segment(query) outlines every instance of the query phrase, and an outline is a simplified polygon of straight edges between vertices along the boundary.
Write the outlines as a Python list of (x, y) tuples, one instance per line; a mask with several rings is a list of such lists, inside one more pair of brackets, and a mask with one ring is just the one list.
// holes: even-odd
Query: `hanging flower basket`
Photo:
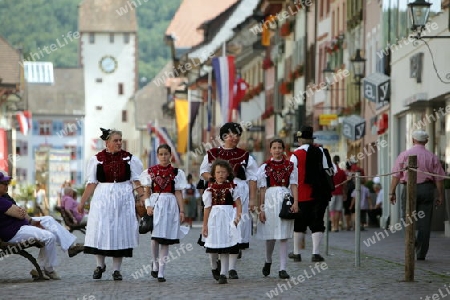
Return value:
[(261, 116), (262, 119), (267, 119), (271, 117), (269, 116), (272, 116), (274, 112), (274, 108), (275, 107), (271, 106), (267, 108)]
[(293, 84), (294, 83), (285, 81), (283, 82), (282, 82), (279, 88), (279, 91), (282, 95), (286, 95), (290, 94), (293, 88)]
[(303, 65), (299, 65), (299, 67), (298, 65), (294, 71), (294, 78), (296, 79), (302, 77), (304, 74), (304, 69)]
[(284, 37), (290, 36), (290, 35), (292, 32), (292, 23), (289, 21), (287, 21), (281, 26), (280, 30), (280, 34), (283, 38)]
[(269, 57), (267, 57), (263, 60), (262, 67), (265, 70), (270, 68), (274, 66), (273, 62), (272, 61)]

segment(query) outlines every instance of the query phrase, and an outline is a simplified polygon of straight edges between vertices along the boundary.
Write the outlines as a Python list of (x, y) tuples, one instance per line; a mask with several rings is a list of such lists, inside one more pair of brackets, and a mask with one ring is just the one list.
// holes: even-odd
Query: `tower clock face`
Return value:
[(113, 73), (117, 68), (117, 64), (118, 66), (117, 60), (112, 56), (105, 56), (101, 58), (99, 62), (99, 66), (102, 71), (106, 73)]

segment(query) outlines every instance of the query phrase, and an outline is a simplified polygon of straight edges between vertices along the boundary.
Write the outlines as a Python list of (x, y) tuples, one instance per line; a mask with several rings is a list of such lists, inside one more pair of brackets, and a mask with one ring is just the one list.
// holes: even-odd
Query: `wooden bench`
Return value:
[(38, 240), (30, 240), (22, 242), (17, 243), (5, 242), (0, 239), (0, 258), (2, 259), (8, 256), (13, 254), (17, 254), (22, 256), (26, 258), (33, 264), (39, 276), (33, 277), (35, 281), (36, 280), (44, 280), (44, 276), (42, 271), (36, 259), (28, 252), (25, 249), (32, 247), (40, 248), (44, 247), (44, 243)]
[(80, 230), (84, 235), (86, 230), (86, 225), (82, 224), (78, 224), (74, 223), (72, 217), (71, 213), (66, 211), (63, 207), (58, 207), (57, 211), (58, 210), (59, 210), (61, 214), (61, 216), (66, 226), (71, 233), (76, 230)]

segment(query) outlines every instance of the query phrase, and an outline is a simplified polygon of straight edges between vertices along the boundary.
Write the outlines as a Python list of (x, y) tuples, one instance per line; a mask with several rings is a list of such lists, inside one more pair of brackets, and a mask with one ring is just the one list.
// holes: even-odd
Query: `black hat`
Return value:
[(240, 124), (239, 123), (229, 122), (230, 123), (225, 123), (220, 129), (220, 138), (223, 142), (225, 134), (229, 134), (232, 133), (237, 135), (240, 136), (242, 135), (243, 130)]
[(313, 127), (309, 126), (303, 126), (300, 131), (297, 132), (297, 137), (303, 139), (314, 139), (317, 138), (313, 136)]
[(101, 132), (102, 130), (102, 135), (99, 137), (103, 140), (107, 140), (107, 139), (109, 136), (111, 132), (111, 130), (109, 129), (100, 128)]

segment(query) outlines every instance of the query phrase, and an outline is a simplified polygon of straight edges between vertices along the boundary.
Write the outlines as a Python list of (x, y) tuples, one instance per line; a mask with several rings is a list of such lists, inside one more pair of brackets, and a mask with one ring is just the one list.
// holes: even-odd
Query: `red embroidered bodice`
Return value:
[(165, 167), (160, 165), (156, 165), (148, 169), (148, 173), (152, 181), (151, 186), (152, 193), (175, 193), (175, 178), (178, 173), (178, 168), (173, 168), (170, 164)]
[(207, 152), (208, 158), (208, 162), (211, 163), (216, 159), (220, 159), (228, 161), (231, 165), (234, 173), (234, 176), (240, 179), (245, 180), (246, 178), (245, 174), (245, 170), (248, 164), (249, 158), (249, 152), (239, 148), (229, 149), (225, 149), (220, 147), (218, 148), (213, 148)]
[(132, 155), (128, 152), (122, 150), (118, 152), (114, 153), (107, 152), (106, 149), (96, 154), (96, 156), (98, 161), (100, 162), (97, 166), (97, 180), (100, 182), (123, 182), (131, 179), (131, 175), (130, 163)]
[(234, 203), (232, 195), (232, 189), (236, 186), (234, 183), (230, 182), (226, 182), (221, 184), (217, 183), (213, 183), (209, 185), (208, 190), (210, 190), (212, 194), (212, 206), (217, 205), (234, 205)]
[(271, 160), (267, 161), (266, 164), (265, 170), (267, 183), (267, 187), (278, 186), (282, 186), (289, 187), (289, 179), (294, 167), (293, 163), (285, 159), (279, 161)]

